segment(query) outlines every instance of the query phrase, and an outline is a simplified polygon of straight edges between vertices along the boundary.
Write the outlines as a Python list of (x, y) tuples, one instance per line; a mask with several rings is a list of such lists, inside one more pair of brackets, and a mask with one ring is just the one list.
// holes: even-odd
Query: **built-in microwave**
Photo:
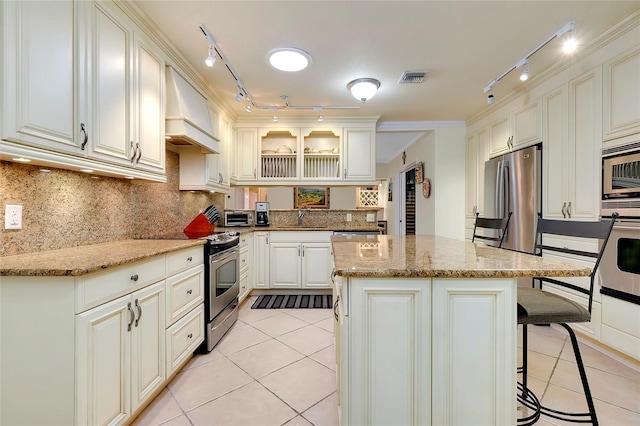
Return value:
[(254, 222), (253, 215), (253, 211), (224, 211), (224, 227), (249, 226), (253, 226)]
[(604, 149), (602, 153), (602, 195), (601, 212), (603, 216), (609, 216), (614, 211), (618, 212), (621, 217), (640, 217), (640, 141), (632, 144)]

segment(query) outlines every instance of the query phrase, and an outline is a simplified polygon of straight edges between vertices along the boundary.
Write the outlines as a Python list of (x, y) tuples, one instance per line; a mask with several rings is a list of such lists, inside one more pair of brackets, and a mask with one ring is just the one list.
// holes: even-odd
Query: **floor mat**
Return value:
[(260, 295), (250, 308), (255, 309), (288, 309), (311, 308), (322, 308), (327, 309), (332, 307), (332, 295)]

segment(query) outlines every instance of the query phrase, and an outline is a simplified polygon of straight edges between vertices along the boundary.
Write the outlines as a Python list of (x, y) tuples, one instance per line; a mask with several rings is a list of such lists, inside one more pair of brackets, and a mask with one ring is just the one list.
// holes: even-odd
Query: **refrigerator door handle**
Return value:
[(497, 218), (503, 210), (504, 197), (503, 176), (503, 161), (499, 161), (497, 167), (497, 174), (495, 184), (495, 212)]
[(511, 194), (510, 196), (509, 177), (510, 173), (509, 164), (505, 161), (503, 165), (503, 185), (504, 197), (502, 214), (502, 218), (507, 217), (510, 204), (511, 206), (510, 200)]

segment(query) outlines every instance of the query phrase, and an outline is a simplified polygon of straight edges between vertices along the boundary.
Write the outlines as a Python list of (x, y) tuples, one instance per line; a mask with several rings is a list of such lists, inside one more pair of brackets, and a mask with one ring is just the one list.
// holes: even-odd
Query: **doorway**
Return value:
[(415, 162), (399, 173), (398, 179), (399, 183), (398, 198), (396, 213), (397, 221), (397, 228), (399, 231), (399, 235), (415, 235), (416, 231), (416, 208), (415, 177)]

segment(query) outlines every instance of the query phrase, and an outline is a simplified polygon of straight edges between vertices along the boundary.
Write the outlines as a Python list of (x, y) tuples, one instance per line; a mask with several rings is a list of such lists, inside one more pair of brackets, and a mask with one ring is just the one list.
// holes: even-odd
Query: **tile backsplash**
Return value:
[[(84, 173), (55, 169), (48, 173), (42, 172), (38, 166), (0, 161), (0, 222), (2, 226), (0, 242), (0, 256), (10, 255), (127, 239), (148, 238), (186, 238), (182, 231), (202, 210), (213, 203), (221, 212), (224, 208), (224, 194), (215, 193), (179, 191), (179, 155), (167, 150), (166, 161), (167, 183), (160, 183), (102, 177), (95, 179)], [(23, 205), (23, 226), (21, 230), (4, 230), (4, 213), (6, 204)]]

